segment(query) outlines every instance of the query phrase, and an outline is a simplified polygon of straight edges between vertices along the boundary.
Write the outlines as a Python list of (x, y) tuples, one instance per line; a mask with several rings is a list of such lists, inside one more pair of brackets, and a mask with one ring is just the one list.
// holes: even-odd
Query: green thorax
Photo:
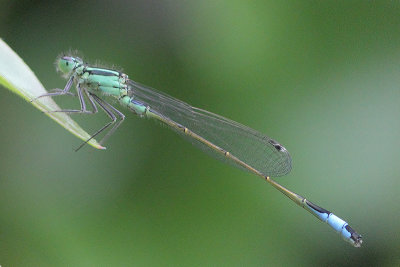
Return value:
[(99, 91), (104, 94), (113, 96), (119, 98), (126, 95), (128, 86), (127, 85), (128, 76), (125, 74), (114, 70), (92, 67), (81, 65), (76, 68), (75, 71), (78, 81), (77, 81), (81, 86), (86, 88), (90, 91)]

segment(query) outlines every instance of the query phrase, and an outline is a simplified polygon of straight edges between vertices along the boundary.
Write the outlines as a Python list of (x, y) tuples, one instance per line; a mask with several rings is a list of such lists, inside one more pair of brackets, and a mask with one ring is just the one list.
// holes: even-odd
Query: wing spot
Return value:
[(275, 141), (271, 139), (270, 138), (269, 143), (274, 146), (276, 150), (281, 151), (283, 150), (283, 148), (280, 144)]

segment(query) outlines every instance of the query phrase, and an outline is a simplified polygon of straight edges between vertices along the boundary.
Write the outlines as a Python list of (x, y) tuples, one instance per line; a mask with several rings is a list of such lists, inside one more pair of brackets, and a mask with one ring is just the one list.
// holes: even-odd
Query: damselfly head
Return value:
[(64, 76), (69, 76), (73, 70), (75, 70), (78, 66), (83, 64), (83, 62), (81, 58), (70, 56), (62, 56), (57, 59), (56, 64), (57, 70), (61, 72)]

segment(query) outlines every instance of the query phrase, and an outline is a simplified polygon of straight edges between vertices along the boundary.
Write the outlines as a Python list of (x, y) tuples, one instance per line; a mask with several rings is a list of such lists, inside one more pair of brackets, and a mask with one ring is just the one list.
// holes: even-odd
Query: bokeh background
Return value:
[[(345, 243), (331, 229), (297, 206), (261, 179), (210, 158), (168, 129), (128, 113), (126, 121), (110, 140), (106, 152), (88, 146), (75, 154), (74, 149), (82, 142), (30, 105), (4, 88), (0, 89), (0, 265), (5, 266), (88, 266), (99, 265), (122, 266), (202, 266), (207, 265), (244, 266), (354, 266), (358, 265), (395, 266), (400, 265), (400, 199), (399, 195), (400, 153), (400, 6), (398, 1), (267, 1), (118, 1), (0, 1), (0, 35), (28, 64), (47, 88), (63, 87), (65, 82), (55, 71), (53, 63), (59, 52), (79, 49), (88, 61), (123, 69), (132, 79), (156, 88), (194, 105), (230, 118), (263, 132), (282, 143), (293, 156), (293, 171), (277, 181), (345, 219), (365, 238), (362, 248), (356, 249)], [(102, 113), (94, 116), (75, 116), (76, 120), (91, 133), (108, 121)], [(78, 100), (66, 97), (55, 99), (62, 107), (78, 107)]]

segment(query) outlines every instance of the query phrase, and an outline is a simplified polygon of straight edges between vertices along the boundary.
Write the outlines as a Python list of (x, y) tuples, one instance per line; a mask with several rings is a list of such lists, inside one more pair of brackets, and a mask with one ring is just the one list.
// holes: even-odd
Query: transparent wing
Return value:
[[(281, 145), (267, 136), (260, 133), (248, 127), (223, 117), (201, 109), (193, 107), (181, 101), (156, 90), (145, 86), (131, 80), (129, 80), (130, 89), (129, 94), (135, 100), (149, 107), (148, 112), (153, 113), (155, 118), (160, 120), (185, 137), (195, 145), (219, 159), (242, 169), (252, 171), (248, 167), (241, 163), (242, 162), (266, 176), (275, 177), (287, 174), (291, 169), (291, 158), (288, 151)], [(221, 150), (228, 153), (231, 157), (226, 157), (227, 153), (221, 153)], [(196, 135), (189, 135), (190, 131)], [(198, 136), (201, 138), (193, 138), (193, 136)], [(240, 161), (234, 160), (236, 157)]]

